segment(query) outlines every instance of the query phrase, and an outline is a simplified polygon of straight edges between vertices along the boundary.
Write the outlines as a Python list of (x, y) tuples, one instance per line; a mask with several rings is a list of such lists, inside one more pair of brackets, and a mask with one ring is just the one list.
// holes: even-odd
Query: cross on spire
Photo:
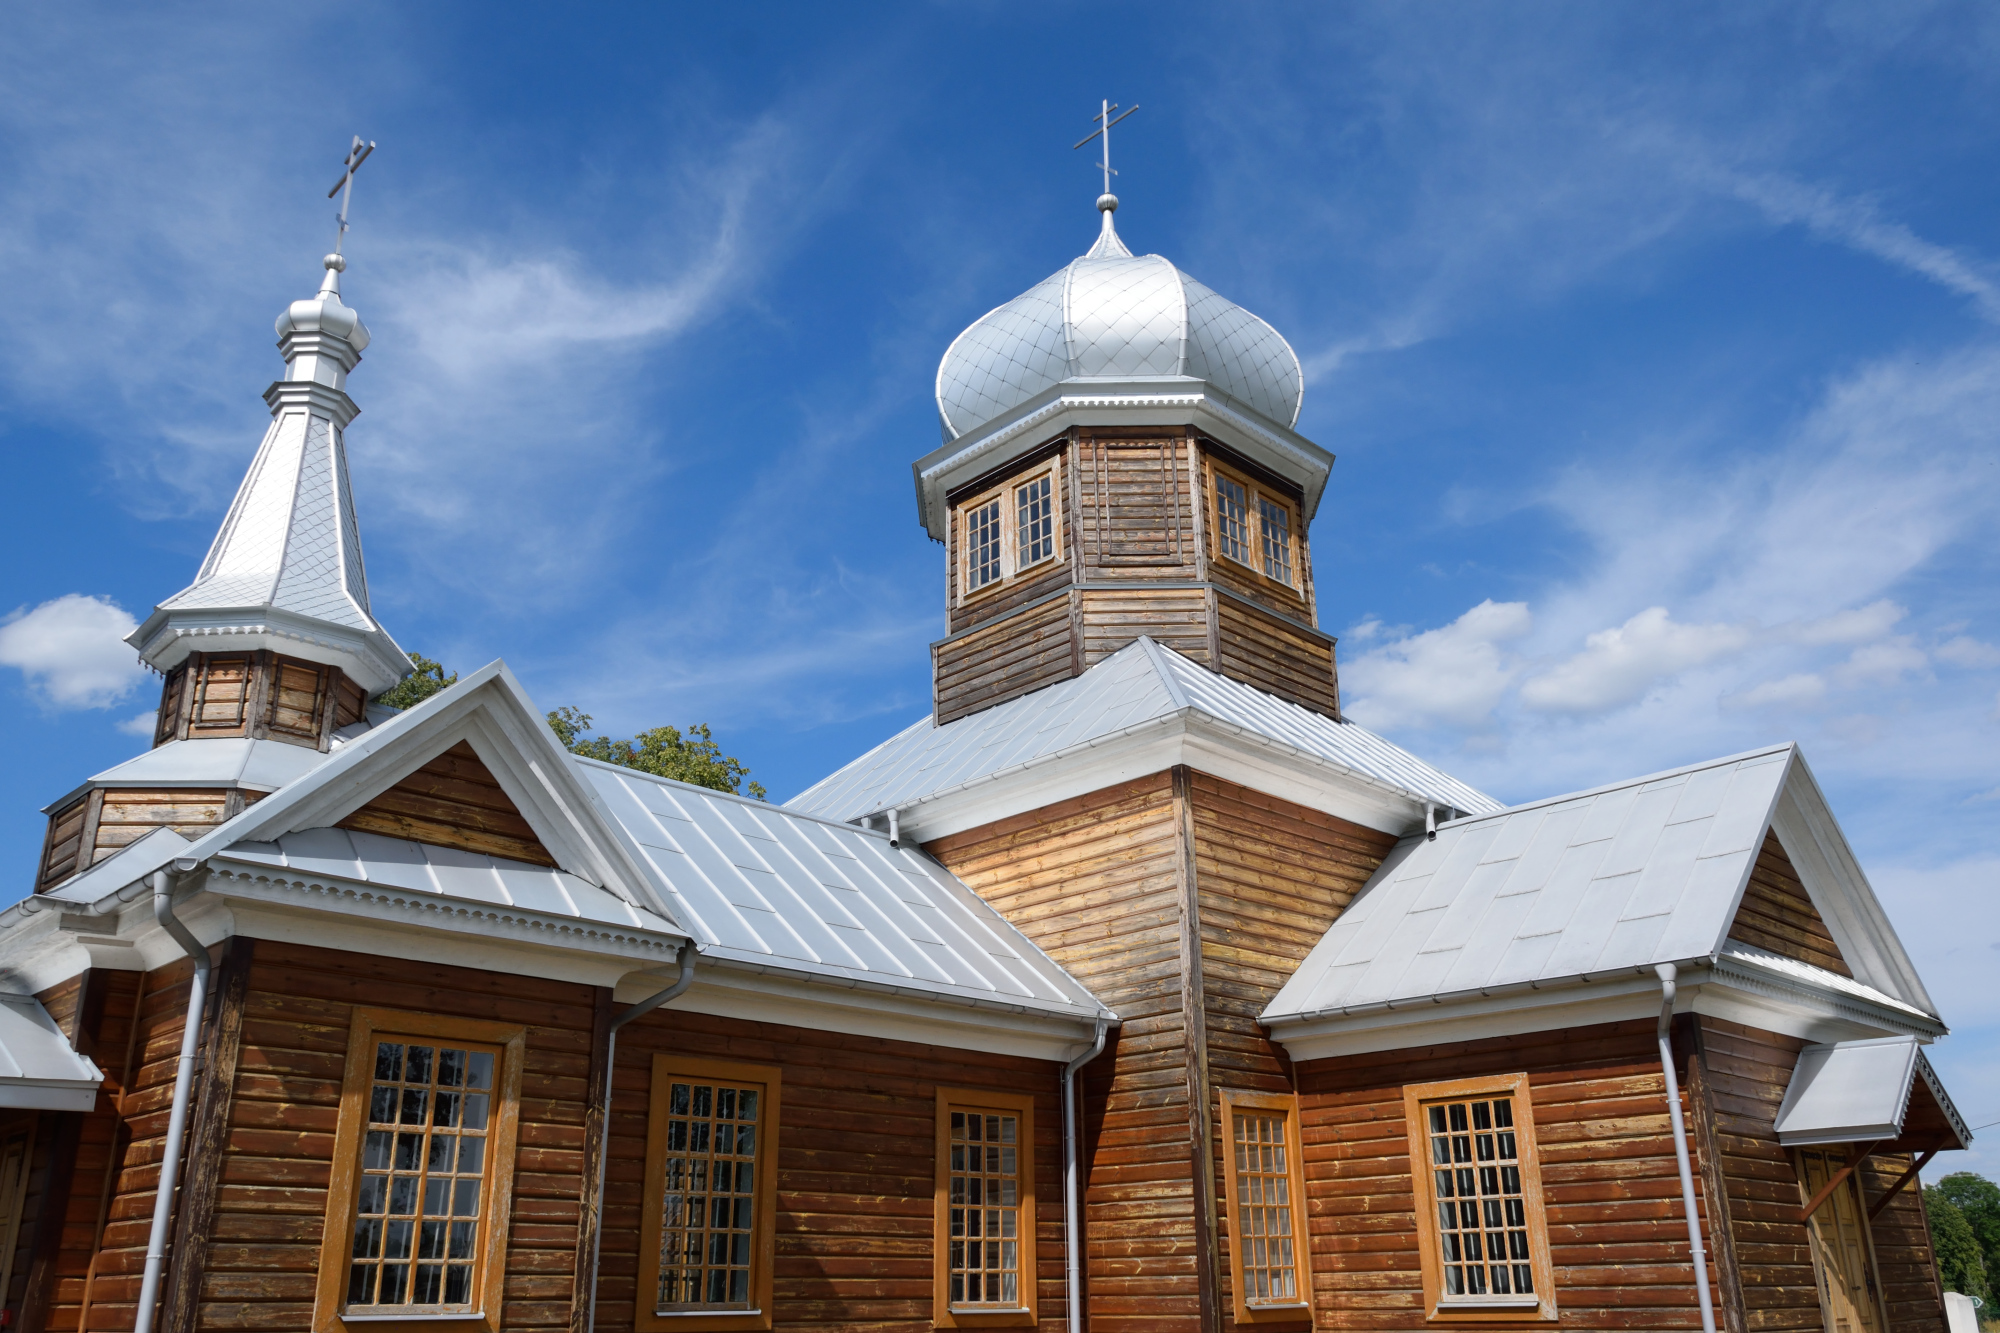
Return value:
[(328, 192), (327, 198), (332, 199), (337, 193), (342, 195), (341, 206), (339, 211), (335, 255), (341, 254), (348, 223), (347, 219), (353, 178), (357, 170), (376, 147), (373, 141), (364, 142), (358, 135), (353, 138), (351, 147), (343, 163), (344, 169), (343, 175)]
[(1111, 177), (1119, 173), (1110, 165), (1109, 128), (1140, 109), (1137, 104), (1114, 117), (1112, 113), (1120, 108), (1104, 99), (1101, 106), (1100, 115), (1091, 119), (1099, 126), (1092, 133), (1073, 145), (1073, 149), (1079, 149), (1094, 140), (1102, 139), (1102, 160), (1096, 164), (1104, 173), (1104, 195), (1111, 195)]

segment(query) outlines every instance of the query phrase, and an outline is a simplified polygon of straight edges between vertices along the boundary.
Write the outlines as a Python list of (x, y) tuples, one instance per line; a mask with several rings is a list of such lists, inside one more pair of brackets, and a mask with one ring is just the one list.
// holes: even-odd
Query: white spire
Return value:
[(341, 302), (338, 279), (346, 261), (337, 253), (325, 257), (326, 276), (316, 297), (292, 303), (275, 324), (287, 371), (264, 394), (274, 419), (193, 584), (159, 605), (128, 639), (148, 664), (165, 672), (193, 652), (260, 648), (336, 666), (370, 694), (386, 689), (410, 670), (407, 657), (372, 615), (341, 432), (359, 410), (345, 391), (346, 378), (370, 340), (360, 316)]

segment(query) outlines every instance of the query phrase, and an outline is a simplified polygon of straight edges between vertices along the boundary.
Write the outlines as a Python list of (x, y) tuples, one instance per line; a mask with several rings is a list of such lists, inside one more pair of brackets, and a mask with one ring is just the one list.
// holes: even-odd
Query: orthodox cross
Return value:
[(1103, 160), (1096, 164), (1104, 171), (1104, 193), (1108, 196), (1111, 192), (1110, 176), (1118, 173), (1110, 166), (1109, 138), (1108, 129), (1140, 109), (1137, 104), (1114, 117), (1111, 112), (1117, 111), (1119, 107), (1104, 100), (1099, 116), (1091, 118), (1099, 125), (1097, 129), (1072, 147), (1079, 148), (1101, 137), (1103, 142)]
[(344, 174), (328, 192), (327, 198), (332, 199), (337, 193), (342, 195), (341, 206), (339, 214), (335, 253), (341, 253), (345, 232), (348, 228), (348, 208), (351, 197), (351, 186), (356, 171), (377, 146), (372, 140), (366, 143), (356, 135), (343, 164)]

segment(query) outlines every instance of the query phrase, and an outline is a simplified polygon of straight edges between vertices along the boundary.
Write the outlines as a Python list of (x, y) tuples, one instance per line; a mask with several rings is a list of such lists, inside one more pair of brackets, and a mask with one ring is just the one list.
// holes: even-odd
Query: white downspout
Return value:
[(618, 1031), (627, 1024), (684, 993), (693, 984), (697, 952), (694, 940), (684, 940), (677, 953), (679, 977), (668, 987), (618, 1014), (610, 1024), (606, 1054), (606, 1080), (603, 1105), (603, 1133), (596, 1173), (596, 1215), (587, 1281), (585, 1333), (595, 1333), (599, 1264), (601, 1252), (604, 1198), (611, 1138), (611, 1107), (615, 1082), (615, 1051)]
[(1069, 1333), (1083, 1333), (1084, 1319), (1081, 1261), (1080, 1161), (1075, 1082), (1077, 1072), (1101, 1053), (1106, 1043), (1108, 1021), (1099, 1017), (1092, 1046), (1084, 1053), (1064, 1066), (1061, 1075), (1061, 1090), (1064, 1128), (1065, 1250), (1066, 1289)]
[(1716, 1328), (1708, 1279), (1706, 1255), (1702, 1237), (1671, 1040), (1671, 1026), (1676, 995), (1677, 965), (1668, 962), (1655, 968), (1663, 987), (1663, 1002), (1657, 1026), (1657, 1037), (1680, 1180), (1687, 1230), (1695, 1276), (1703, 1333), (1714, 1333)]
[(189, 998), (140, 1290), (134, 1333), (152, 1333), (166, 1259), (167, 1240), (171, 1227), (196, 1060), (205, 1017), (206, 1000), (212, 967), (207, 950), (174, 914), (172, 894), (181, 875), (194, 868), (196, 863), (175, 861), (173, 870), (161, 869), (151, 875), (155, 919), (195, 963)]

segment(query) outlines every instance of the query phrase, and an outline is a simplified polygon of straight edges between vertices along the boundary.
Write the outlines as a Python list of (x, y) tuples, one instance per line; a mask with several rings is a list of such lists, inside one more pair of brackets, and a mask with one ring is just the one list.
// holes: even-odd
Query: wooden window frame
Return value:
[[(1038, 1321), (1038, 1216), (1034, 1174), (1036, 1167), (1033, 1096), (985, 1089), (939, 1087), (936, 1091), (936, 1164), (934, 1252), (933, 1326), (937, 1328), (1033, 1327)], [(950, 1302), (950, 1115), (953, 1110), (1005, 1111), (1020, 1116), (1019, 1160), (1020, 1264), (1022, 1309), (1007, 1311), (954, 1310)]]
[[(1238, 1323), (1296, 1323), (1313, 1319), (1315, 1304), (1313, 1292), (1298, 1100), (1297, 1095), (1221, 1090), (1221, 1127), (1228, 1228), (1227, 1255), (1235, 1319)], [(1239, 1242), (1244, 1233), (1238, 1189), (1238, 1166), (1233, 1141), (1238, 1110), (1283, 1114), (1285, 1127), (1285, 1145), (1288, 1152), (1295, 1268), (1301, 1299), (1290, 1303), (1248, 1303), (1245, 1294)]]
[[(1018, 583), (1024, 577), (1034, 577), (1063, 564), (1066, 558), (1061, 460), (1059, 454), (956, 503), (953, 513), (958, 552), (954, 578), (960, 606), (970, 605)], [(1016, 495), (1019, 489), (1045, 476), (1049, 478), (1053, 554), (1026, 567), (1019, 565), (1019, 530)], [(976, 590), (970, 588), (971, 550), (969, 539), (969, 514), (998, 498), (1000, 502), (1001, 576)]]
[[(1425, 1319), (1428, 1323), (1455, 1324), (1554, 1322), (1558, 1318), (1529, 1078), (1525, 1072), (1404, 1086), (1404, 1107), (1423, 1287)], [(1455, 1298), (1446, 1304), (1436, 1212), (1438, 1202), (1429, 1162), (1429, 1133), (1424, 1112), (1431, 1103), (1492, 1097), (1504, 1093), (1512, 1099), (1531, 1262), (1537, 1289), (1533, 1305), (1514, 1298)]]
[[(1250, 475), (1209, 454), (1207, 458), (1210, 474), (1207, 490), (1206, 528), (1211, 532), (1212, 559), (1228, 562), (1230, 568), (1245, 571), (1263, 584), (1283, 591), (1302, 601), (1305, 597), (1304, 552), (1300, 505), (1288, 495), (1257, 482)], [(1224, 552), (1220, 532), (1218, 475), (1243, 487), (1246, 494), (1246, 543), (1253, 562), (1243, 562)], [(1265, 572), (1262, 561), (1262, 523), (1260, 501), (1268, 501), (1287, 511), (1289, 563), (1293, 577), (1291, 583), (1274, 578)]]
[[(781, 1131), (782, 1075), (781, 1067), (658, 1053), (652, 1059), (646, 1158), (640, 1225), (639, 1279), (635, 1294), (635, 1331), (644, 1333), (678, 1330), (685, 1333), (746, 1333), (773, 1328), (776, 1194), (778, 1142)], [(649, 1293), (656, 1292), (660, 1278), (669, 1087), (677, 1075), (686, 1080), (758, 1083), (764, 1087), (764, 1106), (755, 1161), (757, 1175), (752, 1268), (752, 1310), (694, 1310), (659, 1313)]]
[[(355, 1008), (351, 1020), (312, 1323), (313, 1333), (341, 1333), (355, 1330), (382, 1333), (421, 1329), (431, 1333), (501, 1333), (526, 1034), (524, 1026), (483, 1020), (374, 1008)], [(495, 1080), (493, 1121), (488, 1135), (487, 1228), (476, 1287), (475, 1313), (349, 1316), (343, 1311), (361, 1171), (360, 1160), (374, 1070), (374, 1042), (380, 1037), (481, 1043), (501, 1048)]]

